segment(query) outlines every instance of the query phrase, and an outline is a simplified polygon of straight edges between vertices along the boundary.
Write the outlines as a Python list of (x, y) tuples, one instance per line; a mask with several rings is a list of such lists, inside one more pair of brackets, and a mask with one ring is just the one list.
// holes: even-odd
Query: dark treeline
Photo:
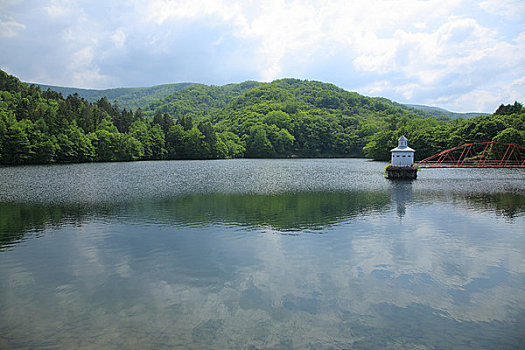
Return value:
[(200, 159), (223, 158), (243, 156), (244, 148), (240, 145), (238, 136), (228, 133), (217, 133), (208, 121), (195, 125), (190, 117), (183, 117), (175, 120), (167, 114), (156, 114), (151, 120), (147, 120), (140, 109), (136, 111), (119, 110), (118, 106), (103, 98), (95, 103), (90, 103), (76, 95), (71, 95), (66, 98), (54, 91), (43, 91), (38, 87), (20, 82), (17, 78), (0, 72), (0, 164), (6, 165), (101, 161), (120, 161), (166, 159)]
[(364, 148), (366, 156), (373, 159), (382, 160), (390, 160), (389, 150), (397, 146), (399, 136), (404, 135), (408, 138), (410, 146), (416, 150), (416, 159), (420, 160), (447, 149), (469, 143), (495, 141), (505, 143), (512, 143), (524, 146), (525, 134), (525, 109), (520, 103), (516, 102), (512, 105), (501, 105), (493, 115), (478, 117), (464, 120), (460, 119), (448, 122), (435, 120), (430, 118), (424, 119), (412, 119), (391, 117), (387, 119), (388, 127), (374, 134)]
[(366, 97), (325, 83), (286, 79), (264, 84), (253, 82), (216, 87), (193, 84), (181, 89), (172, 95), (135, 111), (120, 108), (105, 97), (91, 103), (75, 94), (65, 98), (59, 93), (20, 82), (17, 78), (0, 71), (0, 164), (8, 165), (103, 161), (118, 161), (176, 159), (210, 159), (244, 157), (366, 157), (386, 161), (389, 157), (389, 149), (395, 146), (400, 135), (405, 133), (419, 160), (447, 148), (470, 142), (491, 140), (523, 144), (525, 125), (525, 110), (521, 104), (501, 105), (493, 115), (463, 120), (439, 120), (423, 117), (386, 99)]

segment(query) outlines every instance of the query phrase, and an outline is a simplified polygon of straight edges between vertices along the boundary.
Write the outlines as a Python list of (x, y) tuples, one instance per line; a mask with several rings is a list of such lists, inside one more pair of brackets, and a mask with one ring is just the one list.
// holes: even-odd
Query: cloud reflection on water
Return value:
[[(12, 337), (36, 344), (49, 337), (67, 346), (90, 347), (93, 343), (84, 341), (91, 336), (99, 346), (127, 346), (133, 338), (139, 347), (164, 346), (229, 348), (249, 344), (261, 349), (276, 346), (299, 348), (311, 346), (323, 349), (338, 343), (342, 346), (415, 346), (430, 342), (447, 347), (473, 340), (460, 333), (471, 334), (484, 327), (497, 333), (475, 345), (490, 347), (499, 336), (510, 343), (524, 325), (511, 323), (524, 315), (524, 268), (519, 262), (524, 260), (523, 216), (516, 216), (513, 222), (484, 210), (464, 210), (463, 201), (438, 201), (433, 204), (420, 204), (410, 185), (393, 186), (392, 191), (369, 195), (365, 193), (306, 193), (293, 200), (286, 195), (270, 195), (255, 199), (240, 195), (216, 196), (194, 196), (165, 201), (136, 203), (104, 210), (107, 216), (101, 221), (98, 213), (87, 210), (75, 218), (67, 214), (52, 225), (44, 224), (42, 236), (36, 240), (27, 240), (6, 255), (2, 275), (8, 277), (3, 284), (2, 320), (19, 326), (7, 328)], [(282, 235), (290, 230), (272, 211), (293, 217), (299, 236)], [(435, 339), (425, 334), (423, 327), (438, 327), (449, 338)], [(416, 335), (408, 340), (405, 327), (411, 327)], [(312, 218), (314, 212), (330, 213)], [(22, 290), (33, 290), (40, 295), (35, 296)], [(21, 335), (30, 331), (30, 339)], [(318, 232), (324, 235), (312, 235), (307, 232)]]
[[(52, 190), (66, 180), (66, 188), (59, 198), (35, 177), (31, 188), (43, 196), (30, 200), (24, 191), (11, 188), (0, 203), (0, 330), (0, 348), (35, 348), (47, 346), (66, 348), (333, 348), (452, 348), (457, 347), (494, 348), (524, 343), (525, 325), (525, 255), (523, 182), (513, 173), (495, 188), (483, 192), (484, 182), (476, 173), (460, 181), (457, 172), (450, 185), (436, 172), (427, 172), (414, 182), (389, 182), (376, 173), (377, 163), (344, 160), (284, 161), (270, 162), (159, 162), (148, 186), (143, 181), (131, 186), (126, 180), (130, 174), (145, 174), (150, 164), (100, 165), (45, 168), (44, 172), (58, 171), (51, 185)], [(195, 164), (210, 166), (196, 179), (202, 186), (193, 192), (184, 184), (175, 189), (176, 179), (188, 179)], [(118, 170), (116, 188), (107, 187), (99, 170)], [(85, 170), (92, 171), (89, 182), (76, 184), (73, 180)], [(257, 185), (252, 186), (242, 175), (246, 171), (257, 173)], [(82, 194), (77, 202), (68, 199), (72, 192)], [(515, 190), (506, 192), (497, 188), (511, 184)], [(221, 183), (220, 177), (227, 173), (233, 176)], [(242, 190), (228, 191), (237, 182)], [(372, 177), (360, 187), (362, 176)], [(332, 175), (322, 176), (327, 166)], [(222, 183), (214, 192), (208, 189)], [(217, 166), (227, 167), (217, 173)]]

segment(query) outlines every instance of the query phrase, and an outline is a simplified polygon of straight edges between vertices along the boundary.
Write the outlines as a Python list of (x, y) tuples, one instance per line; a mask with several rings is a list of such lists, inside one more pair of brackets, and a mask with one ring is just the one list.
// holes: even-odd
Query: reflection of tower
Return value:
[(391, 199), (392, 203), (396, 203), (398, 216), (401, 218), (405, 215), (406, 211), (406, 204), (412, 201), (412, 181), (396, 181), (391, 183), (392, 188), (391, 195)]

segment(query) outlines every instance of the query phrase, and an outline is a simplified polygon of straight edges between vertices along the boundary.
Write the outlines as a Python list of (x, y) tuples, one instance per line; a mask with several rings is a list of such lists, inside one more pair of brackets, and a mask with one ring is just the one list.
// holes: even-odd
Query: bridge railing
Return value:
[(482, 142), (480, 143), (469, 143), (443, 151), (430, 157), (424, 159), (416, 163), (420, 168), (525, 168), (525, 147), (516, 144), (493, 142)]

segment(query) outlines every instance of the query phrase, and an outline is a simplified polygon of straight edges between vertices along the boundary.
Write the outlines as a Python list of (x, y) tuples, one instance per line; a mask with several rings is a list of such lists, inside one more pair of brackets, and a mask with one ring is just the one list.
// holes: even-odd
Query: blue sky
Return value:
[(191, 82), (219, 85), (249, 80), (266, 81), (288, 77), (329, 82), (348, 90), (371, 96), (382, 96), (398, 102), (433, 105), (459, 112), (475, 111), (492, 112), (502, 103), (525, 102), (525, 0), (495, 0), (473, 1), (449, 0), (380, 0), (355, 1), (349, 0), (238, 0), (132, 0), (128, 1), (96, 0), (0, 0), (0, 68), (24, 81), (63, 86), (100, 88), (149, 86), (166, 83)]

